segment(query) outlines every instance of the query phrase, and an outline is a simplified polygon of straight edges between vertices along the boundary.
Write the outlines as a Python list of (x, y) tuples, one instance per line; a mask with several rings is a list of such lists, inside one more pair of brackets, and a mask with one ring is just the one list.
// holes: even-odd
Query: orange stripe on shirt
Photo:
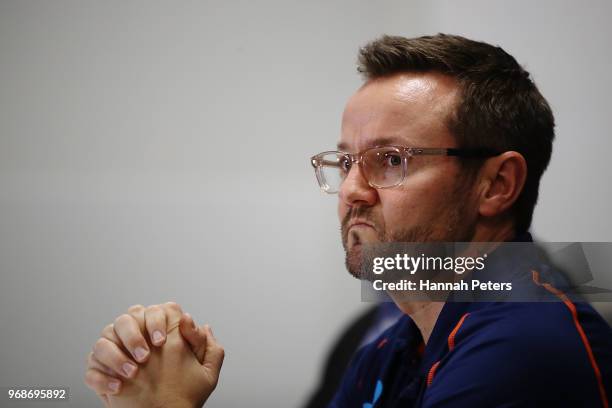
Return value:
[(455, 337), (460, 328), (464, 321), (469, 315), (469, 313), (465, 313), (461, 318), (458, 323), (450, 334), (448, 338), (448, 343), (449, 351), (453, 350), (455, 346)]
[(569, 298), (561, 291), (554, 287), (549, 283), (542, 283), (540, 280), (540, 276), (538, 271), (532, 270), (532, 277), (534, 282), (539, 286), (541, 286), (561, 299), (570, 311), (573, 319), (574, 324), (581, 338), (584, 345), (591, 365), (595, 374), (597, 381), (602, 402), (603, 408), (609, 408), (609, 405), (605, 389), (603, 383), (600, 370), (587, 337), (579, 321), (577, 311), (575, 306)]
[[(451, 332), (448, 338), (448, 342), (449, 352), (455, 348), (455, 337), (460, 328), (467, 317), (468, 317), (469, 313), (465, 313), (461, 318), (455, 327)], [(432, 365), (428, 373), (427, 380), (427, 386), (430, 386), (433, 381), (436, 371), (441, 361), (438, 361)]]
[(434, 375), (435, 377), (435, 373), (440, 363), (440, 361), (438, 361), (432, 365), (428, 373), (427, 378), (427, 386), (429, 387), (433, 381)]

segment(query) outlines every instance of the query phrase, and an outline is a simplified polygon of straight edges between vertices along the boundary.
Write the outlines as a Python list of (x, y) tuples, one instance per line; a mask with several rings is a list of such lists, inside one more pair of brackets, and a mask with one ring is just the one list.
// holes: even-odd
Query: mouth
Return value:
[(374, 229), (374, 226), (371, 224), (365, 221), (359, 220), (355, 220), (348, 224), (348, 226), (347, 231), (353, 229), (354, 227), (357, 228), (370, 228)]

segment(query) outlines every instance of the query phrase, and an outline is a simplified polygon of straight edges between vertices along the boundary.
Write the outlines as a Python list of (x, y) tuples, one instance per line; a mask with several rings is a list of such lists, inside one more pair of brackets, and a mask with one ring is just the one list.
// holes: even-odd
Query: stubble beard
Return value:
[[(469, 218), (467, 210), (468, 201), (456, 191), (452, 194), (454, 199), (447, 201), (454, 204), (446, 204), (437, 212), (438, 216), (430, 224), (414, 226), (406, 229), (388, 232), (385, 224), (374, 217), (369, 208), (359, 207), (348, 212), (342, 221), (341, 226), (342, 241), (345, 252), (345, 264), (348, 271), (352, 276), (358, 279), (366, 279), (368, 274), (363, 269), (363, 255), (364, 245), (361, 241), (358, 233), (346, 229), (351, 219), (358, 217), (374, 224), (377, 237), (375, 243), (390, 243), (395, 242), (399, 243), (450, 242), (468, 242), (472, 240), (475, 230), (475, 222)], [(349, 233), (354, 243), (349, 249), (348, 244)], [(434, 222), (438, 224), (444, 222), (439, 228), (434, 228)]]

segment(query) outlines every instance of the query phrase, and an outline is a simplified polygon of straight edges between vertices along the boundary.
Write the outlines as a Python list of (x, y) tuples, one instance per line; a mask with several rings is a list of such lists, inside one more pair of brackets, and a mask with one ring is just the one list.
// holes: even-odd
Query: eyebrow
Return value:
[[(390, 137), (379, 137), (372, 140), (367, 143), (367, 148), (372, 147), (378, 146), (393, 145), (399, 145), (403, 144), (398, 141), (399, 137), (388, 136)], [(337, 145), (337, 149), (340, 151), (348, 151), (348, 145), (343, 142), (339, 142)]]

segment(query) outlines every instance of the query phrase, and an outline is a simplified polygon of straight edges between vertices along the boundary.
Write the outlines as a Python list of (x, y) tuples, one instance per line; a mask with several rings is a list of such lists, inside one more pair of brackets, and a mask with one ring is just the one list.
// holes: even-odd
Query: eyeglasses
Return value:
[(376, 146), (354, 154), (337, 151), (328, 151), (317, 154), (311, 158), (311, 164), (315, 168), (315, 172), (320, 188), (325, 192), (331, 194), (338, 192), (342, 183), (351, 170), (353, 163), (358, 164), (362, 173), (369, 185), (375, 188), (388, 188), (400, 185), (404, 180), (407, 173), (408, 161), (411, 157), (421, 155), (429, 155), (452, 156), (468, 158), (484, 158), (496, 156), (500, 153), (490, 149), (429, 148), (419, 148), (399, 146)]

